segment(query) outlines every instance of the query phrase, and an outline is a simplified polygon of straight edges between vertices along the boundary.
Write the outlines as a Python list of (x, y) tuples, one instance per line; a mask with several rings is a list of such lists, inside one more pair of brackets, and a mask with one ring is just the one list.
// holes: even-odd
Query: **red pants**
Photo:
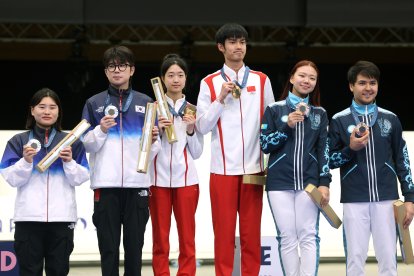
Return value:
[(195, 214), (198, 202), (199, 194), (199, 189), (198, 184), (190, 186), (177, 188), (169, 188), (152, 186), (151, 189), (152, 196), (150, 198), (150, 210), (152, 225), (153, 247), (153, 257), (152, 261), (153, 271), (155, 276), (170, 275), (169, 268), (169, 250), (170, 252), (169, 238), (171, 223), (172, 210), (176, 219), (179, 242), (179, 256), (178, 261), (179, 267), (177, 275), (181, 275), (196, 276), (195, 239)]
[(242, 183), (242, 176), (229, 176), (210, 174), (210, 196), (211, 202), (214, 234), (215, 236), (214, 246), (215, 256), (215, 268), (216, 276), (231, 276), (233, 269), (237, 212), (239, 215), (239, 225), (241, 252), (241, 266), (242, 276), (257, 276), (260, 270), (261, 260), (261, 222), (262, 210), (263, 186)]

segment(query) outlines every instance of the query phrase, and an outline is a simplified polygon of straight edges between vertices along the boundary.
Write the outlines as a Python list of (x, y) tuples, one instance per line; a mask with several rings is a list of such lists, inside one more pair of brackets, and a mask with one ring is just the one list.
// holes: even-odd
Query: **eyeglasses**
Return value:
[(127, 68), (127, 67), (131, 65), (128, 64), (110, 64), (105, 68), (110, 72), (115, 72), (116, 68), (118, 67), (118, 68), (120, 72), (124, 72)]

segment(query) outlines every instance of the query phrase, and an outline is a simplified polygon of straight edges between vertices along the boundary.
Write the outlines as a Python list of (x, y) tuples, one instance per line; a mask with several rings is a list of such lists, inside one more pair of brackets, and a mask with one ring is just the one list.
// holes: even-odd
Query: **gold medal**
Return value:
[(236, 84), (235, 83), (234, 89), (233, 87), (231, 94), (232, 92), (232, 96), (236, 99), (240, 98), (241, 94), (241, 90), (239, 86)]
[(196, 106), (195, 106), (191, 104), (187, 103), (185, 109), (184, 108), (184, 113), (185, 115), (189, 115), (196, 116)]

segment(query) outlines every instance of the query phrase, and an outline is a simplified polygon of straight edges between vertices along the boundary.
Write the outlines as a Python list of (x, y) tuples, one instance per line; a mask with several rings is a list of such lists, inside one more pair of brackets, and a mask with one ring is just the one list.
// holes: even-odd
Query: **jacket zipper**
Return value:
[[(46, 222), (49, 222), (48, 218), (49, 202), (49, 168), (47, 171), (47, 175), (46, 192), (47, 192), (46, 197)], [(48, 129), (46, 129), (45, 132), (44, 144), (46, 144), (47, 146), (49, 137)], [(46, 147), (46, 155), (48, 154), (48, 150)]]
[[(172, 186), (172, 166), (173, 150), (173, 144), (170, 144), (170, 150), (171, 148), (170, 153), (170, 189)], [(174, 124), (174, 120), (175, 120), (174, 116), (172, 116), (173, 120), (173, 124)]]
[(121, 145), (121, 187), (123, 187), (124, 173), (124, 158), (123, 151), (124, 153), (123, 136), (123, 129), (122, 122), (123, 116), (122, 107), (123, 90), (119, 90), (120, 98), (119, 96), (120, 118), (120, 127)]

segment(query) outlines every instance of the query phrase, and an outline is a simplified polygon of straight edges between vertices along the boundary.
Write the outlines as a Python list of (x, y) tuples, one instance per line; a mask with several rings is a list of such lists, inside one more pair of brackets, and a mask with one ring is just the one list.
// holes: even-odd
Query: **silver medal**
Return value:
[(105, 109), (105, 115), (109, 115), (113, 117), (114, 118), (116, 118), (118, 115), (118, 111), (117, 107), (116, 107), (113, 105), (108, 105)]
[(41, 148), (41, 144), (40, 141), (39, 141), (36, 139), (30, 139), (26, 145), (34, 149), (35, 149), (36, 152), (39, 152)]

